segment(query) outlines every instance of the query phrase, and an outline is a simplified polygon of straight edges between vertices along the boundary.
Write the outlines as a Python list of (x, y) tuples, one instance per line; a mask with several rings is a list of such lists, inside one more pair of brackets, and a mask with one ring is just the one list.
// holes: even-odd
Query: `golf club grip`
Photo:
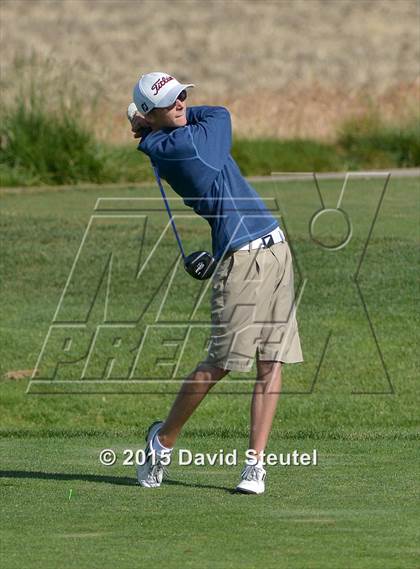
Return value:
[(152, 166), (155, 176), (156, 180), (163, 198), (167, 212), (169, 216), (172, 227), (182, 256), (184, 260), (186, 256), (183, 248), (182, 243), (178, 234), (176, 227), (169, 205), (158, 171), (152, 162)]

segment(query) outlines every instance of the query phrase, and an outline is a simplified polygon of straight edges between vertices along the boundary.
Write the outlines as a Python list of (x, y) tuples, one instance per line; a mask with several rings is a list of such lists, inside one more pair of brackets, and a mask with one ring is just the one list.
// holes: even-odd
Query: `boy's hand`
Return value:
[(140, 138), (141, 134), (141, 130), (145, 128), (148, 128), (149, 126), (145, 119), (141, 114), (137, 112), (135, 116), (133, 118), (131, 122), (132, 126), (132, 131), (134, 134), (134, 138)]

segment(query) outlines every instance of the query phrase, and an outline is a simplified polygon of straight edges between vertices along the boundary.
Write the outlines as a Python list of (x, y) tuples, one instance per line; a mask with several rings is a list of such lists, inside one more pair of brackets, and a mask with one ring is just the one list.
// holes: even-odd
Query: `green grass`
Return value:
[(309, 172), (340, 171), (345, 169), (345, 162), (339, 154), (334, 145), (313, 140), (297, 139), (286, 140), (268, 139), (248, 140), (240, 139), (233, 142), (232, 154), (244, 175), (248, 176), (259, 175), (269, 175), (273, 172)]
[(0, 131), (1, 146), (0, 151), (0, 178), (2, 186), (34, 185), (47, 184), (53, 185), (74, 183), (80, 181), (102, 182), (104, 175), (104, 157), (94, 138), (82, 120), (81, 113), (82, 104), (79, 98), (74, 99), (70, 106), (66, 106), (63, 94), (57, 109), (47, 109), (48, 99), (45, 93), (36, 82), (31, 82), (28, 92), (22, 92), (17, 98), (13, 105), (2, 107), (0, 115), (1, 122)]
[[(309, 219), (321, 207), (312, 181), (257, 185), (268, 204), (273, 195), (278, 199), (282, 226), (287, 230), (294, 254), (296, 289), (307, 279), (298, 314), (305, 363), (284, 368), (283, 391), (268, 451), (319, 450), (318, 467), (269, 467), (267, 492), (262, 498), (230, 495), (241, 467), (171, 467), (171, 481), (157, 492), (144, 492), (133, 483), (133, 469), (119, 463), (109, 469), (98, 464), (100, 448), (140, 448), (147, 423), (166, 414), (179, 380), (155, 388), (160, 395), (145, 394), (145, 385), (121, 384), (102, 382), (100, 394), (89, 394), (90, 382), (64, 384), (65, 395), (36, 395), (45, 385), (25, 395), (29, 379), (13, 381), (2, 378), (8, 370), (33, 369), (98, 197), (155, 197), (161, 206), (156, 188), (90, 189), (1, 194), (3, 251), (0, 262), (3, 313), (0, 418), (2, 532), (7, 569), (27, 565), (34, 567), (125, 567), (153, 562), (168, 567), (247, 567), (407, 569), (415, 566), (415, 470), (418, 457), (418, 263), (418, 235), (419, 199), (417, 179), (391, 179), (359, 273), (359, 283), (393, 390), (380, 361), (353, 279), (381, 193), (383, 180), (350, 180), (342, 206), (353, 222), (353, 237), (347, 247), (334, 253), (316, 247), (308, 235)], [(156, 296), (143, 320), (123, 337), (128, 347), (136, 346), (145, 322), (153, 322), (163, 293), (157, 286), (177, 251), (170, 233), (159, 250), (154, 271), (138, 283), (134, 281), (143, 226), (140, 218), (102, 218), (85, 244), (59, 315), (62, 319), (74, 320), (91, 297), (112, 247), (115, 254), (108, 318), (126, 319)], [(195, 451), (246, 450), (252, 373), (228, 376), (203, 403), (186, 427), (179, 446)], [(201, 284), (180, 271), (162, 309), (162, 320), (186, 322)], [(209, 246), (208, 226), (202, 219), (179, 219), (179, 228), (188, 250)], [(316, 225), (316, 237), (331, 244), (342, 231), (340, 217), (323, 216)], [(142, 260), (166, 222), (165, 212), (150, 212)], [(157, 338), (142, 361), (144, 373), (152, 375), (159, 368), (155, 358), (168, 355)], [(102, 337), (88, 373), (100, 378), (109, 349), (109, 337)], [(325, 207), (335, 207), (340, 191), (339, 181), (323, 181), (320, 186)], [(183, 358), (179, 376), (194, 367), (202, 345), (199, 335)], [(125, 376), (132, 355), (129, 349), (117, 358), (109, 379)], [(87, 329), (94, 330), (103, 316), (104, 291), (101, 287)], [(75, 378), (81, 369), (77, 364), (59, 367), (61, 377)], [(209, 296), (207, 292), (196, 321), (209, 321)], [(326, 339), (331, 331), (330, 343), (315, 385), (314, 379)], [(47, 352), (40, 371), (49, 374), (56, 359)], [(74, 348), (83, 353), (84, 339), (77, 340)], [(117, 204), (133, 208), (136, 201)]]
[[(415, 129), (394, 131), (361, 137), (348, 128), (341, 133), (335, 144), (303, 139), (278, 140), (274, 139), (234, 139), (232, 154), (245, 176), (269, 175), (273, 172), (322, 172), (407, 167), (420, 167), (419, 136)], [(21, 138), (24, 156), (22, 161), (17, 159), (18, 154), (11, 144), (6, 155), (0, 151), (0, 186), (7, 187), (66, 184), (71, 183), (136, 183), (153, 181), (153, 175), (148, 158), (136, 150), (136, 144), (114, 146), (98, 143), (87, 133), (77, 133), (77, 138), (70, 129), (69, 141), (77, 139), (79, 148), (72, 147), (70, 151), (57, 145), (54, 140), (48, 141), (41, 160), (36, 147), (29, 157), (26, 135)], [(60, 136), (64, 125), (58, 124), (47, 130), (53, 130), (52, 137)]]
[[(98, 437), (8, 439), (0, 441), (2, 456), (2, 498), (3, 520), (1, 531), (7, 568), (27, 565), (34, 569), (94, 567), (113, 566), (123, 569), (148, 563), (154, 566), (223, 569), (266, 567), (280, 569), (334, 569), (341, 567), (356, 569), (398, 569), (414, 567), (418, 549), (416, 542), (418, 511), (415, 503), (417, 463), (414, 459), (418, 449), (414, 441), (385, 439), (377, 441), (355, 440), (351, 441), (294, 439), (277, 440), (273, 447), (283, 452), (318, 448), (319, 464), (313, 467), (271, 467), (267, 493), (263, 496), (253, 497), (232, 494), (231, 489), (237, 482), (237, 467), (172, 466), (170, 482), (155, 491), (140, 490), (133, 481), (134, 468), (117, 463), (114, 467), (101, 466), (97, 458), (102, 448), (113, 448), (121, 459), (123, 450), (141, 448), (139, 437), (114, 437), (110, 435)], [(184, 437), (181, 446), (199, 452), (210, 452), (220, 448), (245, 450), (243, 438), (208, 436), (200, 439)]]
[(420, 116), (414, 116), (404, 124), (390, 124), (384, 121), (377, 111), (361, 119), (352, 119), (347, 121), (340, 127), (337, 137), (337, 148), (346, 156), (350, 170), (359, 168), (361, 164), (368, 164), (373, 168), (388, 168), (390, 164), (400, 168), (420, 165)]

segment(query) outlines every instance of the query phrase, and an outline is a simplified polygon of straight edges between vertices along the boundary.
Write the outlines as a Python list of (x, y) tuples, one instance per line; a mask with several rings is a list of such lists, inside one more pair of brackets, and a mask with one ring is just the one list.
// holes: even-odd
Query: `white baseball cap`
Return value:
[(182, 84), (176, 80), (173, 76), (163, 72), (152, 72), (141, 76), (139, 80), (134, 87), (133, 92), (133, 100), (138, 110), (142, 113), (146, 114), (155, 108), (167, 107), (171, 105), (176, 101), (179, 94), (184, 90), (196, 86), (193, 84)]

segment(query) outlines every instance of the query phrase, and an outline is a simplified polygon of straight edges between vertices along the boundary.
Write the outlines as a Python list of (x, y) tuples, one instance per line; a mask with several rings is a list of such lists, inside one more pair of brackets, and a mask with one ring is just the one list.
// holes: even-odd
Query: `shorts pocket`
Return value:
[(272, 254), (281, 268), (284, 269), (284, 267), (286, 259), (287, 252), (285, 243), (281, 243), (280, 246), (282, 247), (277, 247), (273, 246), (269, 248), (270, 253)]
[(287, 264), (287, 246), (285, 243), (281, 243), (281, 249), (279, 246), (275, 249), (272, 247), (269, 249), (274, 258), (275, 258), (278, 265), (277, 281), (276, 288), (280, 285), (281, 287), (286, 285), (285, 279)]

